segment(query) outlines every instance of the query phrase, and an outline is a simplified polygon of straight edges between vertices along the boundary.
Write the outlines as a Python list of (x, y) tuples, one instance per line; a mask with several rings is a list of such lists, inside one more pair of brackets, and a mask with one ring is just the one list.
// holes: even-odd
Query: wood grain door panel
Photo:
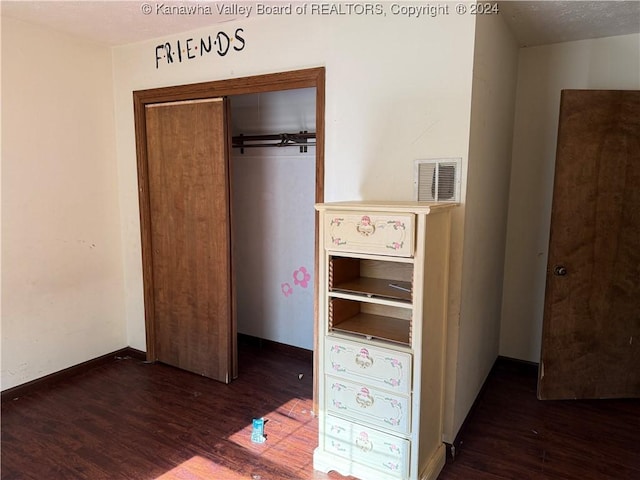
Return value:
[(538, 396), (543, 399), (640, 397), (640, 219), (640, 91), (607, 91), (565, 90), (562, 95), (554, 190)]
[(232, 326), (229, 191), (227, 152), (226, 101), (214, 99), (147, 105), (145, 111), (146, 123), (154, 312), (156, 360), (228, 383), (232, 358)]

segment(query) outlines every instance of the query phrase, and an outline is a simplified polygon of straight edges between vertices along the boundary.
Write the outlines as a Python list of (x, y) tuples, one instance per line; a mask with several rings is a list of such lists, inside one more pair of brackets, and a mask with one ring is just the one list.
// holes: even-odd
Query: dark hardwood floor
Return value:
[(438, 480), (515, 480), (640, 480), (640, 400), (540, 401), (536, 399), (537, 368), (503, 359), (498, 359), (461, 435), (462, 444), (454, 462), (447, 464)]
[[(240, 355), (240, 377), (228, 386), (161, 364), (148, 364), (130, 357), (119, 358), (82, 374), (2, 404), (1, 480), (112, 479), (160, 480), (195, 479), (307, 480), (342, 479), (341, 475), (314, 472), (311, 455), (317, 443), (317, 420), (311, 415), (312, 367), (310, 356), (243, 343)], [(446, 465), (439, 480), (496, 479), (640, 479), (640, 401), (560, 402), (539, 402), (535, 396), (535, 374), (515, 370), (499, 361), (463, 433), (463, 442), (454, 462)], [(265, 417), (266, 443), (251, 443), (252, 418)]]

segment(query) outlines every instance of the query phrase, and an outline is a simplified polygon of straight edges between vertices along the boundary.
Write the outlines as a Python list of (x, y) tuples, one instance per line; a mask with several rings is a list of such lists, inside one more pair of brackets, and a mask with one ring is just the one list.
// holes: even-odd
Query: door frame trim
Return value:
[[(146, 344), (148, 361), (156, 361), (156, 340), (155, 329), (151, 243), (151, 226), (147, 154), (145, 107), (149, 104), (193, 100), (307, 88), (316, 88), (316, 172), (315, 203), (324, 202), (324, 154), (325, 100), (325, 67), (313, 68), (245, 77), (135, 91), (133, 95), (138, 181), (139, 208), (141, 235)], [(315, 274), (314, 289), (314, 351), (317, 344), (318, 307), (317, 302), (318, 284), (317, 280), (319, 260), (318, 249), (318, 215), (316, 211), (315, 216), (315, 251), (314, 270)], [(237, 361), (232, 359), (234, 377), (237, 371)], [(316, 397), (316, 386), (314, 381), (314, 400)], [(314, 373), (316, 368), (314, 360)]]

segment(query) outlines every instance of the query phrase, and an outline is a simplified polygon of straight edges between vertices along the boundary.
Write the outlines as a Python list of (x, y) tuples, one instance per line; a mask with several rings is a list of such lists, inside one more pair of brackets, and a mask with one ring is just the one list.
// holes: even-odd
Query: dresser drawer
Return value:
[(356, 421), (360, 421), (405, 434), (410, 433), (410, 405), (409, 396), (397, 395), (376, 389), (367, 385), (359, 384), (335, 377), (327, 376), (325, 380), (326, 406), (327, 411), (352, 418)]
[(332, 337), (326, 337), (324, 361), (325, 372), (345, 379), (398, 393), (409, 395), (411, 391), (411, 354)]
[(341, 251), (388, 255), (392, 256), (411, 257), (414, 252), (414, 228), (415, 216), (411, 214), (377, 213), (327, 212), (324, 220), (325, 242), (326, 248), (335, 251)]
[(324, 447), (326, 451), (353, 461), (401, 478), (406, 478), (408, 473), (410, 442), (405, 439), (335, 417), (328, 414), (325, 418), (325, 428)]

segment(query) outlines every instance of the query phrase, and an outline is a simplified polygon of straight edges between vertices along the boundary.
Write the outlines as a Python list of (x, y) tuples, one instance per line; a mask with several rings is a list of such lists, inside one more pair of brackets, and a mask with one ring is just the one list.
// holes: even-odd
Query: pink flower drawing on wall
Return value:
[(293, 290), (290, 284), (286, 282), (281, 284), (281, 288), (282, 292), (286, 298), (287, 297), (290, 296), (293, 292)]
[(307, 271), (305, 267), (300, 267), (299, 269), (294, 271), (293, 274), (294, 284), (302, 287), (303, 289), (308, 287), (311, 276)]

